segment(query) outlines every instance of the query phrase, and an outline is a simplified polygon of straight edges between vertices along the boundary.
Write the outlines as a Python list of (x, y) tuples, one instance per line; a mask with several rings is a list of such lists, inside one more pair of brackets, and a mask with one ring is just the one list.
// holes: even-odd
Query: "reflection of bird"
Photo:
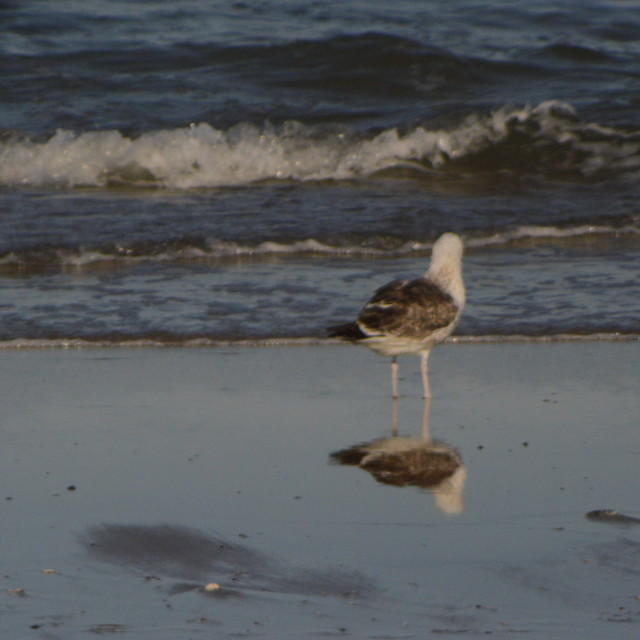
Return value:
[(420, 354), (422, 358), (421, 368), (425, 398), (431, 397), (427, 368), (427, 360), (431, 348), (451, 334), (459, 319), (465, 303), (465, 292), (461, 268), (463, 244), (459, 236), (452, 233), (445, 233), (434, 243), (430, 268), (422, 277), (412, 280), (396, 280), (380, 288), (361, 310), (355, 322), (328, 328), (330, 336), (363, 343), (377, 353), (392, 357), (392, 384), (393, 398), (398, 397), (398, 367), (396, 357), (403, 354)]
[(332, 453), (330, 457), (335, 462), (346, 465), (358, 466), (370, 473), (379, 482), (399, 487), (412, 486), (429, 489), (434, 493), (436, 504), (444, 513), (457, 514), (463, 511), (463, 490), (466, 477), (466, 469), (457, 451), (445, 444), (433, 442), (429, 435), (428, 417), (430, 400), (426, 398), (423, 417), (421, 438), (397, 437), (396, 401), (394, 400), (393, 436), (386, 438), (381, 438)]

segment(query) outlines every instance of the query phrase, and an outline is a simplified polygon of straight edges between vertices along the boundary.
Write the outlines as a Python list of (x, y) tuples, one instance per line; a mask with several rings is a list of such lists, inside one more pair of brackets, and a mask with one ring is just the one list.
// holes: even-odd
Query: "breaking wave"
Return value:
[[(82, 268), (100, 265), (132, 264), (139, 262), (203, 262), (227, 260), (258, 260), (273, 257), (319, 256), (361, 258), (389, 258), (407, 255), (425, 255), (431, 250), (432, 242), (410, 241), (388, 236), (378, 236), (356, 244), (346, 240), (342, 243), (325, 241), (312, 238), (288, 242), (265, 241), (257, 244), (245, 244), (208, 238), (184, 238), (172, 241), (123, 242), (94, 247), (45, 245), (7, 250), (0, 255), (0, 270), (63, 268)], [(589, 224), (584, 222), (562, 226), (550, 225), (524, 225), (497, 231), (465, 236), (465, 243), (469, 250), (498, 249), (537, 243), (554, 243), (569, 247), (599, 244), (603, 246), (621, 240), (635, 246), (640, 244), (640, 218), (632, 215), (621, 221)]]
[(431, 128), (425, 124), (402, 131), (399, 127), (366, 134), (335, 126), (312, 126), (290, 121), (278, 126), (240, 123), (224, 131), (203, 123), (177, 129), (152, 131), (131, 138), (116, 130), (83, 132), (59, 130), (47, 140), (35, 140), (7, 132), (0, 144), (0, 187), (103, 187), (123, 186), (177, 189), (219, 188), (272, 180), (315, 181), (356, 179), (399, 168), (420, 172), (451, 171), (486, 173), (504, 171), (562, 179), (632, 177), (640, 172), (640, 132), (580, 121), (570, 104), (553, 101), (530, 107), (503, 107), (488, 113), (473, 113), (451, 127)]

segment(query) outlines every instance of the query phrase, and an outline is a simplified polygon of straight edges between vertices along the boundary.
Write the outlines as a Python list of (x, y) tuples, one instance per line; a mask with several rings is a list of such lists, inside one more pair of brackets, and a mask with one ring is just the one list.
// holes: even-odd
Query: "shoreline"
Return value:
[[(331, 338), (300, 337), (292, 338), (226, 339), (217, 339), (201, 338), (178, 340), (135, 339), (118, 341), (78, 339), (16, 339), (0, 341), (0, 352), (6, 350), (105, 349), (122, 349), (131, 348), (158, 349), (173, 348), (179, 349), (244, 347), (288, 347), (331, 346), (362, 346)], [(532, 336), (520, 334), (471, 336), (467, 335), (450, 336), (442, 344), (474, 345), (479, 344), (546, 344), (553, 343), (636, 342), (640, 341), (640, 333), (603, 333), (588, 334), (561, 334)]]

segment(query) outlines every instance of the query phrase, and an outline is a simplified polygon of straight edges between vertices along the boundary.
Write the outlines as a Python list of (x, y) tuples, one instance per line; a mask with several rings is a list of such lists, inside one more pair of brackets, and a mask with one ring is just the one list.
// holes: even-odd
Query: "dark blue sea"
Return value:
[(576, 337), (639, 338), (640, 330), (640, 12), (624, 0), (533, 1), (424, 0), (222, 1), (194, 0), (0, 0), (0, 346), (162, 344), (178, 345), (324, 338), (326, 326), (351, 319), (373, 290), (391, 279), (424, 273), (433, 241), (446, 229), (462, 234), (466, 244), (464, 267), (468, 304), (456, 334), (467, 340)]

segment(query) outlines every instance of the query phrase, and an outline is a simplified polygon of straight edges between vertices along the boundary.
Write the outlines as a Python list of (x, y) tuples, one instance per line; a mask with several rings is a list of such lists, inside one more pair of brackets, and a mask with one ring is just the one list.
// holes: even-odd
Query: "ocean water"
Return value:
[(351, 319), (373, 290), (393, 278), (418, 275), (426, 269), (432, 243), (442, 231), (452, 230), (464, 236), (468, 304), (456, 334), (469, 340), (577, 336), (638, 339), (640, 333), (640, 17), (626, 1), (536, 2), (409, 0), (392, 4), (380, 0), (302, 1), (109, 0), (3, 0), (0, 9), (0, 346), (92, 344), (215, 344), (219, 342), (320, 339), (328, 325)]

